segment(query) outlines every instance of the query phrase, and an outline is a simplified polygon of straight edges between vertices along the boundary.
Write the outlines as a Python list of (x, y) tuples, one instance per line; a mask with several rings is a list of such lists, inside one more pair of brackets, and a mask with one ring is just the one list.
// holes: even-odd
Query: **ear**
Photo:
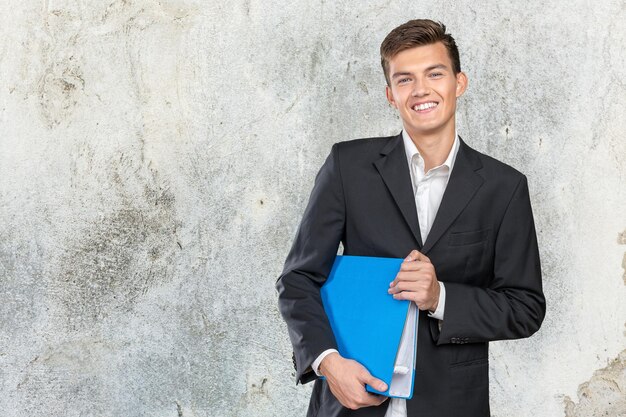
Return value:
[(389, 104), (395, 108), (397, 108), (397, 105), (393, 97), (393, 94), (390, 87), (387, 85), (385, 89), (386, 97)]
[(456, 76), (456, 96), (457, 98), (463, 95), (467, 88), (468, 84), (468, 79), (465, 73), (463, 72), (459, 72)]

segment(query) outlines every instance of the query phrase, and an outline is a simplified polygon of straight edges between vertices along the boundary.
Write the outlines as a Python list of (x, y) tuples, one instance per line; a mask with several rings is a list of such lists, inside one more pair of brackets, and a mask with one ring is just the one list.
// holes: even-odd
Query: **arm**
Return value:
[(323, 361), (325, 357), (332, 353), (337, 353), (339, 352), (335, 349), (327, 349), (322, 353), (318, 356), (312, 364), (311, 367), (315, 373), (319, 376), (323, 376), (322, 375), (320, 368), (319, 370), (321, 362)]
[(279, 295), (279, 309), (287, 325), (294, 352), (296, 368), (296, 382), (305, 383), (317, 378), (311, 369), (312, 362), (323, 352), (328, 349), (337, 349), (336, 342), (321, 301), (320, 288), (325, 281), (334, 261), (338, 246), (344, 232), (345, 216), (345, 205), (335, 145), (318, 174), (300, 225), (290, 252), (286, 260), (283, 271), (276, 284)]
[(446, 282), (445, 322), (440, 331), (431, 322), (431, 330), (438, 345), (449, 343), (468, 343), (528, 337), (538, 330), (545, 315), (545, 300), (542, 290), (540, 260), (526, 177), (522, 177), (518, 183), (502, 219), (496, 235), (494, 262), (494, 276), (489, 286), (485, 288), (458, 283)]
[(364, 385), (369, 384), (382, 391), (388, 389), (383, 382), (375, 378), (360, 364), (354, 360), (342, 358), (336, 351), (337, 345), (320, 297), (320, 288), (326, 280), (334, 261), (339, 243), (343, 236), (346, 216), (340, 169), (335, 145), (326, 161), (318, 173), (313, 190), (291, 250), (287, 258), (284, 269), (276, 284), (279, 295), (279, 309), (287, 324), (291, 341), (294, 349), (294, 360), (296, 368), (296, 383), (307, 383), (320, 375), (324, 375), (332, 393), (343, 406), (353, 409), (381, 404), (387, 397), (370, 394), (366, 391)]

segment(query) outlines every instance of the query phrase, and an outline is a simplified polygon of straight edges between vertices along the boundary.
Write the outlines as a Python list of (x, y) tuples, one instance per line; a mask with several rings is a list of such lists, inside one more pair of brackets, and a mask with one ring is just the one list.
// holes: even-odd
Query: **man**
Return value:
[[(539, 329), (545, 314), (545, 301), (542, 291), (540, 263), (526, 177), (514, 169), (469, 147), (456, 133), (456, 101), (467, 88), (467, 77), (461, 70), (457, 46), (442, 24), (427, 20), (412, 20), (391, 31), (381, 45), (381, 60), (387, 84), (385, 93), (390, 104), (398, 110), (404, 125), (401, 134), (391, 137), (354, 140), (335, 144), (317, 176), (305, 213), (277, 285), (280, 311), (286, 321), (294, 351), (297, 384), (315, 380), (307, 416), (365, 416), (476, 417), (489, 416), (488, 341), (528, 337)], [(365, 383), (383, 391), (388, 388), (358, 363), (340, 355), (319, 294), (331, 268), (340, 242), (346, 255), (406, 258), (388, 290), (396, 300), (411, 300), (411, 308), (420, 309), (417, 324), (418, 340), (413, 399), (390, 399), (366, 392)], [(354, 291), (359, 292), (359, 282), (354, 282)]]

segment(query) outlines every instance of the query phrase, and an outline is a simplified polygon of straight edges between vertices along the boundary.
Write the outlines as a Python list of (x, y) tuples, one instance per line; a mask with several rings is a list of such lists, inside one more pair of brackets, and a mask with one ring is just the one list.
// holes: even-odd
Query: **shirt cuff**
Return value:
[(440, 291), (439, 299), (437, 309), (433, 312), (429, 312), (428, 316), (435, 319), (442, 320), (444, 319), (445, 302), (446, 296), (445, 286), (443, 282), (439, 281)]
[(318, 372), (319, 366), (324, 358), (329, 354), (334, 352), (337, 353), (339, 352), (335, 349), (328, 349), (324, 351), (323, 351), (312, 364), (311, 366), (313, 370), (318, 376), (323, 376)]

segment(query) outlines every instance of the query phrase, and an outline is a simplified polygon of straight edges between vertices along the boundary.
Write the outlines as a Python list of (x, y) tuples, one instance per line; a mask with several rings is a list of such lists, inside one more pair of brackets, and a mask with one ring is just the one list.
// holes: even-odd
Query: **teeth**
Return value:
[(438, 106), (437, 105), (437, 103), (433, 102), (427, 102), (429, 103), (425, 103), (418, 105), (414, 106), (413, 110), (418, 111), (424, 110)]

